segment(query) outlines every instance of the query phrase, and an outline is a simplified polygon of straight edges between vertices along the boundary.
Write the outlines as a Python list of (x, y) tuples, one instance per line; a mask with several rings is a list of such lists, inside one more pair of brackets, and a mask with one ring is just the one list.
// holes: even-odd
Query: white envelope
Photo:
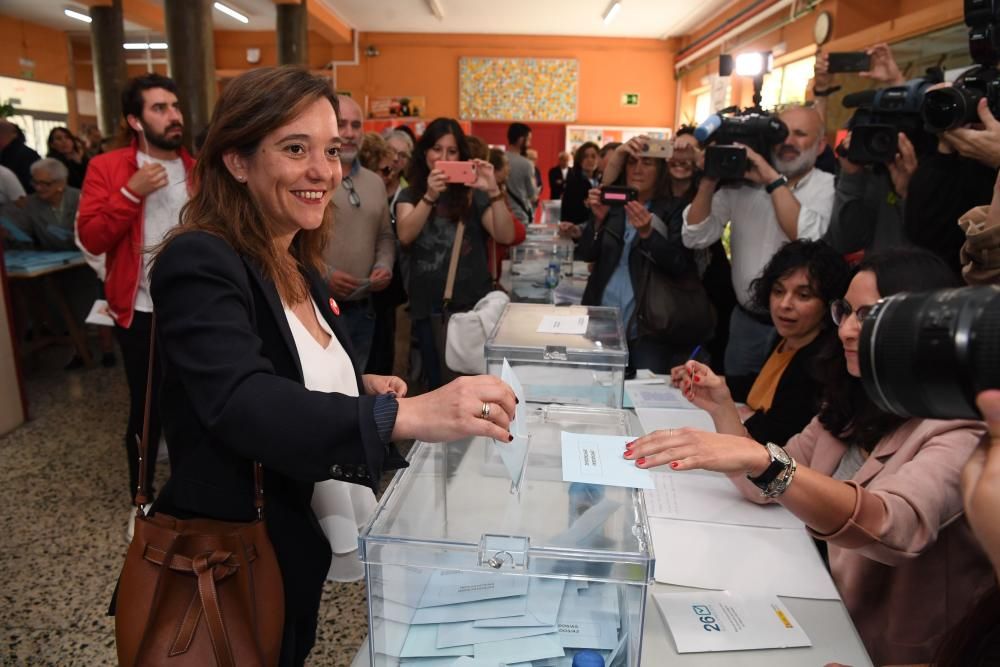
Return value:
[(399, 657), (411, 658), (422, 657), (467, 656), (474, 655), (474, 649), (472, 645), (450, 647), (438, 649), (436, 645), (437, 625), (412, 625), (409, 629)]

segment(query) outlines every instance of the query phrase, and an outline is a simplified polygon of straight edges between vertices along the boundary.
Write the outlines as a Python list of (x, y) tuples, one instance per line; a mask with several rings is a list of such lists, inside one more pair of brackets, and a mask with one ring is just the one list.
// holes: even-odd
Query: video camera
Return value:
[(732, 144), (739, 143), (750, 148), (770, 161), (772, 148), (784, 142), (789, 133), (786, 125), (776, 115), (765, 113), (757, 106), (740, 112), (733, 108), (727, 109), (711, 116), (696, 129), (694, 134), (701, 144), (709, 144), (705, 154), (704, 172), (707, 177), (726, 182), (743, 181), (750, 165), (745, 148)]
[(903, 132), (914, 145), (919, 155), (924, 152), (933, 144), (933, 137), (925, 130), (922, 112), (928, 87), (943, 80), (943, 73), (938, 69), (931, 69), (925, 77), (908, 81), (902, 85), (848, 94), (843, 99), (843, 107), (857, 109), (848, 124), (848, 128), (851, 132), (850, 144), (844, 157), (856, 164), (874, 164), (893, 162), (898, 151), (898, 134)]
[(975, 403), (976, 395), (981, 391), (1000, 387), (1000, 286), (984, 286), (895, 295), (879, 301), (864, 320), (859, 345), (859, 359), (863, 384), (869, 397), (882, 409), (900, 416), (945, 419), (981, 419)]
[(1000, 0), (965, 0), (964, 11), (966, 24), (969, 28), (969, 51), (977, 66), (967, 72), (951, 87), (934, 90), (927, 94), (922, 111), (927, 128), (933, 132), (941, 132), (979, 121), (977, 107), (979, 100), (985, 98), (992, 114), (1000, 118), (1000, 73), (996, 67), (1000, 59), (1000, 35), (997, 30), (1000, 17)]

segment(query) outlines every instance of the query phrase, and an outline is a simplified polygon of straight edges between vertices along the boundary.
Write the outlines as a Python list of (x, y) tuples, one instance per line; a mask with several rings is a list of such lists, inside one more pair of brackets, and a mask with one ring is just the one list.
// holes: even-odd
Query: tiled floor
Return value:
[[(104, 616), (125, 552), (124, 530), (127, 517), (127, 470), (121, 441), (128, 395), (121, 367), (80, 371), (36, 370), (30, 374), (27, 387), (33, 420), (0, 439), (0, 666), (31, 665), (92, 666), (116, 664), (112, 618)], [(309, 665), (349, 665), (366, 632), (366, 611), (363, 584), (327, 584), (320, 613), (319, 638)]]

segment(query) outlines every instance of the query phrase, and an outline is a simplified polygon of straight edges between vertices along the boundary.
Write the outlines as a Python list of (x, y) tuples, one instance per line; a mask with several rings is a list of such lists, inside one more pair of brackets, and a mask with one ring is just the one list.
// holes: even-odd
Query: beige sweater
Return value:
[[(334, 220), (332, 236), (324, 254), (324, 259), (329, 269), (345, 271), (356, 278), (367, 279), (375, 268), (383, 268), (391, 272), (396, 254), (396, 239), (391, 227), (386, 192), (381, 177), (369, 170), (361, 167), (350, 178), (362, 204), (359, 208), (351, 205), (349, 191), (343, 184), (335, 191), (332, 202), (334, 209)], [(352, 295), (352, 301), (368, 296), (368, 289), (363, 289)], [(345, 170), (345, 178), (349, 175)]]

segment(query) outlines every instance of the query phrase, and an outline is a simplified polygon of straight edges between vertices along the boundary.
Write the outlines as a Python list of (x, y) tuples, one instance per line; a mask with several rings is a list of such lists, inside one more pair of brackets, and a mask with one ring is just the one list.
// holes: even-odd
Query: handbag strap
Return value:
[[(143, 506), (149, 502), (146, 485), (146, 472), (148, 461), (147, 456), (154, 372), (156, 331), (156, 321), (154, 316), (151, 322), (149, 360), (147, 370), (147, 378), (142, 433), (139, 443), (138, 485), (135, 500), (137, 511), (137, 517), (145, 516)], [(254, 460), (254, 505), (258, 519), (262, 519), (264, 503), (262, 480), (262, 465)]]
[(459, 221), (456, 227), (455, 236), (451, 253), (448, 272), (443, 297), (443, 305), (447, 308), (450, 304), (453, 295), (454, 285), (456, 278), (460, 250), (464, 236), (465, 225), (464, 221)]

